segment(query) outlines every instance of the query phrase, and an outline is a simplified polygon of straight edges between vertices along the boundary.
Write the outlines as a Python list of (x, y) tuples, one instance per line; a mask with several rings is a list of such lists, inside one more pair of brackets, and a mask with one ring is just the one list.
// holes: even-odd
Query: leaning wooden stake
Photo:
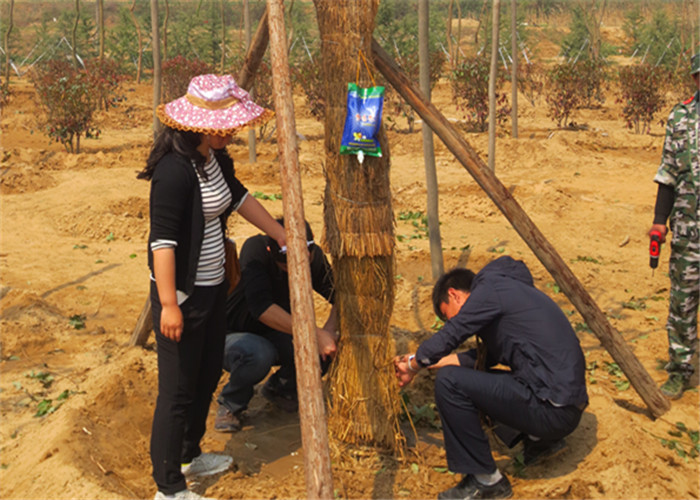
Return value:
[(146, 342), (150, 333), (153, 328), (152, 313), (150, 293), (146, 300), (146, 302), (140, 314), (130, 339), (128, 345), (133, 346), (139, 345), (143, 346)]
[(288, 259), (291, 307), (297, 384), (300, 397), (303, 397), (303, 404), (299, 404), (299, 411), (304, 457), (307, 499), (333, 499), (333, 490), (327, 428), (321, 382), (319, 356), (316, 340), (316, 327), (309, 258), (307, 249), (301, 181), (298, 159), (292, 90), (289, 72), (282, 0), (267, 0), (274, 97), (285, 224), (289, 252)]
[(655, 417), (659, 417), (670, 409), (669, 401), (663, 396), (650, 376), (625, 343), (621, 335), (612, 326), (583, 286), (556, 251), (505, 187), (458, 132), (432, 104), (426, 100), (420, 91), (392, 60), (374, 39), (372, 46), (375, 65), (391, 84), (433, 130), (496, 204), (551, 275), (597, 336), (604, 347), (618, 364)]
[[(269, 43), (267, 15), (267, 11), (265, 11), (260, 21), (253, 40), (250, 45), (243, 67), (238, 74), (237, 82), (244, 90), (249, 90), (252, 85), (261, 61)], [(148, 339), (150, 333), (152, 329), (151, 307), (150, 296), (149, 296), (141, 312), (138, 320), (130, 338), (129, 345), (144, 345)]]
[(243, 66), (239, 72), (236, 80), (239, 86), (246, 90), (250, 90), (263, 57), (269, 42), (268, 19), (268, 11), (266, 10), (260, 20), (252, 41), (249, 45), (246, 57)]

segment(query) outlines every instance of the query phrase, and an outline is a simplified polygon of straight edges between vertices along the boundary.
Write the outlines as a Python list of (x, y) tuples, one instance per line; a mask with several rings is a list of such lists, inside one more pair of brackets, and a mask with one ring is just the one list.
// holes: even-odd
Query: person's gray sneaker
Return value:
[(167, 495), (159, 491), (155, 494), (154, 500), (216, 500), (210, 497), (205, 497), (187, 489), (178, 492), (172, 495)]
[(212, 453), (203, 453), (196, 457), (189, 463), (182, 463), (181, 470), (186, 477), (207, 476), (219, 473), (227, 470), (233, 461), (233, 458), (227, 455), (216, 454)]

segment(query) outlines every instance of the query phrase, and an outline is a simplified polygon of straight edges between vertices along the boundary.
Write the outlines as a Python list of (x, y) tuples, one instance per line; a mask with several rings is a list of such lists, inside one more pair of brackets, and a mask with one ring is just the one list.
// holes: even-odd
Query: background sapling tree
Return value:
[(648, 133), (655, 116), (665, 105), (665, 86), (666, 74), (662, 67), (655, 67), (649, 64), (638, 64), (640, 65), (621, 67), (618, 72), (619, 86), (618, 102), (623, 103), (622, 114), (628, 128), (634, 128), (635, 133)]
[(68, 152), (80, 153), (80, 138), (83, 134), (87, 137), (100, 135), (94, 124), (93, 118), (97, 100), (94, 88), (91, 84), (88, 74), (83, 68), (77, 68), (70, 62), (63, 60), (52, 60), (34, 68), (29, 75), (38, 96), (40, 105), (45, 114), (45, 118), (41, 122), (47, 134), (51, 139), (64, 145)]

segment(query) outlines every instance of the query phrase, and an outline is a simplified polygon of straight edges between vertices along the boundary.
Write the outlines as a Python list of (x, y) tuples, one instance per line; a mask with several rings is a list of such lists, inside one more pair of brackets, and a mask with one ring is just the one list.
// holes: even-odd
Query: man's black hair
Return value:
[[(286, 252), (281, 252), (279, 246), (277, 242), (274, 238), (267, 236), (268, 244), (270, 251), (272, 255), (278, 262), (282, 263), (286, 263), (287, 259)], [(308, 221), (305, 221), (306, 233), (306, 237), (307, 241), (314, 241), (314, 236), (312, 230)], [(284, 227), (284, 217), (280, 217), (275, 220), (279, 223)], [(313, 250), (310, 246), (309, 251)]]
[(440, 305), (448, 302), (448, 289), (452, 288), (466, 292), (470, 292), (472, 282), (476, 274), (469, 269), (461, 268), (454, 268), (440, 277), (434, 286), (432, 294), (432, 300), (435, 313), (444, 322), (446, 318), (440, 309)]

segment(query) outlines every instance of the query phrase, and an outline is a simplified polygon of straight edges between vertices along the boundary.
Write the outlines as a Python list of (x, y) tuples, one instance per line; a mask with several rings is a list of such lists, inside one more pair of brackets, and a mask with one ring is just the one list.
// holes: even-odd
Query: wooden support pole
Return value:
[(574, 274), (507, 189), (459, 133), (435, 107), (425, 99), (421, 92), (391, 59), (374, 39), (372, 46), (375, 66), (433, 130), (473, 177), (479, 185), (491, 198), (548, 271), (599, 339), (601, 343), (621, 368), (654, 417), (659, 417), (670, 409), (670, 403), (662, 394), (643, 366), (630, 350), (619, 333), (613, 327)]
[(245, 60), (236, 80), (239, 86), (246, 90), (250, 90), (254, 80), (261, 61), (269, 43), (268, 18), (268, 10), (266, 10), (260, 20), (252, 41), (249, 45)]
[(152, 313), (150, 294), (149, 294), (143, 307), (129, 341), (128, 345), (133, 346), (143, 346), (146, 342), (150, 333), (153, 328)]
[(307, 246), (301, 182), (298, 159), (292, 90), (289, 72), (282, 0), (267, 0), (273, 83), (284, 212), (288, 251), (288, 265), (296, 373), (298, 393), (303, 402), (299, 408), (304, 458), (307, 499), (333, 499), (333, 492), (327, 427), (321, 384), (319, 355), (316, 338), (316, 328), (310, 267)]

